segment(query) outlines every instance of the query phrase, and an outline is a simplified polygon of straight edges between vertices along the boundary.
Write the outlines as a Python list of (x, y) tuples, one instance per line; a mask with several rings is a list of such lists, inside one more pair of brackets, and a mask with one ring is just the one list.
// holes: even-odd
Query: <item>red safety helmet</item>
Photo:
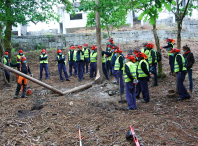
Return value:
[(98, 47), (94, 45), (90, 45), (92, 46), (91, 49), (92, 50), (96, 50), (97, 48)]
[(144, 53), (140, 52), (139, 51), (136, 55), (136, 57), (141, 58), (143, 58), (147, 57)]
[(113, 44), (114, 44), (113, 39), (114, 38), (110, 38), (109, 41), (110, 42)]
[(31, 88), (28, 88), (27, 90), (27, 94), (30, 95), (31, 95)]
[(59, 49), (57, 50), (57, 54), (62, 53), (62, 51), (63, 50)]
[(131, 61), (136, 62), (136, 60), (134, 56), (132, 55), (126, 55), (125, 58), (129, 58)]
[(176, 48), (173, 48), (170, 53), (175, 53), (180, 52), (180, 50)]
[(4, 54), (4, 55), (8, 55), (9, 54), (6, 50)]
[(23, 53), (23, 49), (22, 51), (20, 48), (19, 53)]
[(167, 38), (166, 42), (169, 42), (174, 43), (175, 41), (176, 40), (172, 39)]
[(119, 47), (113, 52), (116, 53), (122, 53), (122, 51)]
[(156, 46), (152, 43), (147, 43), (146, 46), (146, 48), (151, 49), (152, 49)]
[(25, 56), (21, 56), (20, 60), (23, 64), (24, 61), (26, 61), (26, 57)]
[(71, 49), (75, 49), (75, 46), (71, 45), (70, 48)]
[(106, 46), (109, 48), (112, 46), (110, 44)]
[(88, 43), (84, 43), (84, 46), (87, 47), (88, 47)]
[(139, 52), (141, 51), (137, 49), (135, 49), (134, 52), (135, 55)]
[(42, 49), (41, 53), (45, 52), (47, 54), (46, 50), (44, 49)]
[(82, 49), (82, 47), (83, 46), (79, 45), (76, 47)]

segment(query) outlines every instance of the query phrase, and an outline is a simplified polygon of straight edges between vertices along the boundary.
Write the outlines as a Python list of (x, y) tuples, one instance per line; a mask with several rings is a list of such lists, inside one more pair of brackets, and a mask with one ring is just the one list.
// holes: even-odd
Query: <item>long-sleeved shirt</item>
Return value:
[(13, 67), (17, 67), (20, 72), (20, 68), (21, 68), (21, 72), (25, 74), (29, 74), (27, 73), (32, 74), (30, 70), (29, 66), (23, 63), (18, 63), (14, 64), (10, 63), (10, 66)]
[(172, 51), (173, 47), (173, 46), (170, 42), (168, 45), (163, 47), (164, 49), (165, 47), (167, 51), (169, 51), (171, 50), (167, 50), (170, 48)]
[(125, 63), (125, 72), (127, 76), (131, 79), (132, 82), (133, 80), (133, 78), (130, 72), (129, 68)]
[(40, 55), (39, 57), (39, 60), (47, 60), (48, 56), (44, 57), (46, 55), (43, 55), (42, 59)]
[[(183, 68), (182, 57), (180, 55), (176, 55), (180, 53), (178, 53), (177, 52), (174, 56), (174, 58), (176, 58), (177, 63), (178, 61), (179, 68), (179, 72), (182, 72)], [(175, 61), (174, 60), (174, 62), (175, 62)]]
[(152, 61), (152, 65), (156, 64), (155, 63), (155, 51), (151, 50)]
[(84, 53), (81, 49), (79, 52), (78, 50), (76, 54), (77, 58), (77, 62), (78, 62), (82, 61), (80, 62), (84, 61), (80, 59), (82, 58), (80, 57), (82, 52), (82, 55), (84, 55)]
[(59, 55), (59, 59), (57, 56), (57, 62), (60, 63), (65, 63), (65, 55)]
[(187, 70), (190, 70), (192, 67), (195, 61), (194, 56), (192, 52), (190, 52), (186, 54), (183, 54), (184, 57), (187, 62), (187, 67), (186, 65)]

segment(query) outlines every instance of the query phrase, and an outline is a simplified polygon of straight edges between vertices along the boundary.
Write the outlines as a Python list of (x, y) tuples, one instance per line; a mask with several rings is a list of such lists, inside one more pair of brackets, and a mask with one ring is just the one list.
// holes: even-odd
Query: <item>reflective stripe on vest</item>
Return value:
[[(45, 60), (40, 60), (40, 64), (44, 63), (48, 63), (48, 58)], [(49, 55), (43, 55), (45, 56), (41, 55), (40, 56), (41, 58), (46, 57)]]
[(177, 54), (175, 57), (174, 68), (174, 72), (176, 72), (174, 73), (179, 72), (179, 65), (177, 61), (177, 55), (180, 55), (182, 59), (182, 62), (183, 66), (182, 71), (187, 70), (185, 66), (185, 61), (184, 57), (180, 54)]
[(84, 52), (84, 56), (85, 58), (89, 58), (89, 50), (87, 48)]
[[(19, 59), (23, 56), (26, 56), (24, 55), (20, 56), (22, 55), (17, 55), (17, 59)], [(20, 63), (20, 61), (16, 62), (19, 63)]]
[[(58, 59), (59, 59), (59, 57), (61, 56), (57, 55)], [(66, 61), (64, 60), (65, 65), (66, 65)], [(64, 55), (62, 55), (62, 58), (64, 58)], [(58, 60), (57, 63), (58, 65)]]
[[(134, 63), (130, 62), (127, 62), (125, 65), (127, 65), (129, 68), (130, 73), (133, 78), (136, 79), (137, 79), (137, 74), (136, 73), (137, 67)], [(130, 82), (131, 80), (127, 75), (125, 71), (125, 66), (124, 66), (123, 73), (125, 81), (126, 82)]]
[(142, 49), (141, 52), (143, 53), (147, 56), (148, 56), (150, 51), (147, 49)]
[(141, 67), (142, 62), (146, 63), (147, 69), (148, 70), (149, 70), (149, 66), (146, 60), (141, 60), (138, 66), (138, 72), (137, 70), (138, 74), (138, 77), (147, 77), (149, 75), (146, 75), (143, 71)]
[(172, 54), (170, 53), (172, 49), (174, 48), (174, 45), (171, 43), (173, 47), (173, 48), (169, 48), (168, 49), (168, 56), (170, 56)]
[[(120, 66), (119, 59), (120, 57), (124, 57), (121, 55), (118, 57), (117, 58), (115, 62), (114, 70), (119, 70)], [(121, 70), (123, 70), (124, 66), (124, 58), (123, 60), (123, 66)]]
[(93, 52), (95, 53), (91, 53), (90, 56), (90, 61), (91, 63), (96, 62), (97, 62), (97, 52)]
[(107, 57), (107, 61), (111, 61), (112, 59), (113, 54), (114, 56), (114, 52), (110, 55), (112, 56)]
[(152, 64), (152, 60), (151, 51), (153, 50), (155, 53), (155, 62), (153, 63), (157, 63), (157, 54), (155, 50), (151, 49), (149, 52), (148, 59), (148, 63), (151, 64)]
[(8, 64), (7, 63), (7, 61), (5, 57), (4, 56), (3, 63), (4, 61), (4, 65)]
[(73, 56), (73, 60), (76, 61), (77, 61), (77, 55), (76, 57), (77, 51), (74, 51)]
[(105, 57), (105, 53), (102, 57), (102, 63), (105, 63), (106, 62)]

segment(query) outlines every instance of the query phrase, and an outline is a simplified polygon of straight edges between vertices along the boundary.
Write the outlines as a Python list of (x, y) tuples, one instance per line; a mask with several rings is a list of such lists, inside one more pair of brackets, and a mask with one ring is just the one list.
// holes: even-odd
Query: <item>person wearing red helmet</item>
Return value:
[(114, 44), (113, 39), (114, 38), (110, 38), (109, 40), (110, 44)]
[(97, 46), (92, 45), (91, 49), (92, 51), (90, 55), (90, 78), (96, 77), (97, 69)]
[(83, 75), (84, 61), (84, 51), (82, 51), (82, 46), (80, 45), (77, 46), (76, 59), (77, 67), (78, 77), (79, 81), (83, 81)]
[(107, 47), (106, 51), (103, 51), (103, 53), (107, 52), (111, 53), (111, 55), (107, 55), (106, 53), (106, 67), (107, 71), (110, 75), (111, 77), (112, 75), (112, 63), (111, 65), (112, 56), (114, 55), (113, 51), (114, 53), (114, 45), (112, 44), (108, 44)]
[(85, 68), (84, 67), (86, 67), (86, 74), (88, 74), (88, 68), (90, 60), (90, 49), (88, 47), (88, 43), (84, 43), (83, 47), (84, 45), (84, 62), (83, 72), (85, 72)]
[[(19, 63), (14, 64), (10, 63), (11, 68), (12, 67), (17, 67), (19, 71), (25, 74), (29, 74), (28, 73), (33, 77), (33, 75), (30, 70), (29, 66), (27, 64), (26, 58), (27, 57), (23, 56), (20, 58), (21, 62)], [(22, 85), (24, 87), (21, 89), (23, 89), (21, 98), (25, 98), (27, 97), (26, 95), (27, 83), (27, 79), (21, 76), (18, 76), (17, 82), (17, 86), (14, 98), (17, 99), (17, 97), (21, 88)]]
[[(143, 53), (147, 56), (149, 55), (149, 51), (147, 47), (146, 47), (148, 43), (147, 42), (143, 42), (145, 43), (142, 43), (143, 49), (140, 51)], [(148, 59), (145, 60), (148, 62)]]
[(136, 98), (139, 99), (139, 96), (142, 91), (143, 98), (144, 99), (140, 102), (145, 103), (150, 101), (148, 86), (148, 81), (150, 77), (149, 68), (149, 66), (146, 60), (145, 59), (145, 54), (141, 52), (136, 55), (136, 56), (138, 59), (139, 63), (137, 68), (137, 72), (138, 82), (136, 86)]
[(135, 90), (135, 85), (137, 78), (136, 69), (137, 71), (137, 66), (134, 64), (136, 61), (135, 57), (132, 55), (126, 55), (125, 58), (125, 63), (123, 71), (123, 73), (125, 81), (126, 93), (126, 97), (128, 105), (128, 106), (127, 110), (133, 110), (137, 109), (136, 101)]
[(161, 47), (161, 49), (164, 48), (167, 50), (169, 59), (170, 71), (171, 69), (170, 74), (171, 75), (173, 75), (174, 69), (174, 58), (171, 54), (170, 51), (171, 53), (171, 51), (174, 47), (173, 42), (174, 44), (175, 40), (167, 38), (165, 38), (167, 45), (168, 46)]
[[(114, 70), (115, 62), (117, 58), (115, 51), (117, 49), (119, 49), (119, 47), (115, 45), (111, 44), (111, 47), (112, 51), (111, 52), (103, 51), (103, 53), (109, 56), (111, 56), (111, 60), (112, 74), (116, 79), (118, 82), (117, 75), (116, 73), (118, 72)], [(124, 55), (122, 53), (121, 54), (124, 58)], [(119, 82), (116, 83), (119, 84)]]
[(41, 54), (39, 57), (40, 63), (40, 76), (39, 80), (43, 79), (42, 78), (42, 74), (44, 68), (45, 70), (46, 76), (46, 80), (49, 79), (48, 64), (48, 57), (47, 53), (45, 49), (42, 49)]
[(177, 75), (177, 85), (178, 91), (180, 98), (179, 96), (178, 100), (188, 99), (192, 97), (190, 95), (187, 91), (183, 83), (185, 79), (185, 75), (187, 74), (187, 71), (184, 57), (180, 54), (179, 55), (180, 50), (176, 48), (173, 48), (170, 53), (171, 53), (172, 56), (174, 56), (174, 71)]
[[(20, 60), (22, 56), (26, 56), (24, 55), (23, 54), (23, 49), (21, 49), (20, 48), (19, 53), (16, 58), (17, 58), (17, 63), (18, 63), (22, 62)], [(16, 73), (16, 78), (15, 82), (17, 82), (18, 75)]]
[(63, 82), (62, 71), (63, 70), (66, 80), (66, 81), (70, 81), (69, 77), (68, 76), (66, 66), (65, 55), (62, 54), (62, 50), (60, 49), (58, 49), (57, 52), (57, 56), (56, 60), (57, 58), (57, 62), (60, 78), (61, 82)]
[(155, 81), (151, 86), (151, 87), (156, 86), (158, 85), (158, 81), (157, 68), (157, 53), (154, 49), (154, 47), (155, 47), (153, 43), (147, 43), (147, 44), (146, 46), (149, 51), (148, 59), (149, 67), (151, 73), (154, 74), (154, 81)]
[(70, 46), (70, 51), (68, 53), (69, 69), (69, 73), (71, 77), (73, 75), (72, 70), (74, 67), (74, 75), (77, 76), (76, 60), (76, 55), (75, 46), (73, 45)]
[[(5, 50), (4, 57), (2, 58), (3, 60), (3, 64), (9, 66), (10, 66), (10, 62), (9, 64), (10, 60), (8, 58), (8, 54), (10, 54), (6, 51)], [(7, 81), (10, 82), (10, 72), (4, 69), (5, 74), (6, 78)]]
[(116, 58), (117, 56), (115, 63), (114, 70), (116, 71), (117, 81), (119, 84), (120, 82), (120, 86), (121, 94), (124, 94), (124, 88), (123, 77), (122, 79), (123, 73), (124, 61), (124, 57), (121, 55), (122, 51), (118, 46), (118, 50), (117, 48), (114, 52), (116, 53)]

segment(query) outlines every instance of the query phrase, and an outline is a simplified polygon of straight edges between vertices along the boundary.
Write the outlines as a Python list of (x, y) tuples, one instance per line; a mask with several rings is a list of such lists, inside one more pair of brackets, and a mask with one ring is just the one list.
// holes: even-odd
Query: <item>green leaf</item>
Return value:
[(166, 3), (164, 3), (165, 8), (169, 11), (171, 10), (171, 5)]
[(150, 19), (149, 23), (152, 25), (154, 25), (156, 20), (155, 19), (154, 17), (150, 17)]

